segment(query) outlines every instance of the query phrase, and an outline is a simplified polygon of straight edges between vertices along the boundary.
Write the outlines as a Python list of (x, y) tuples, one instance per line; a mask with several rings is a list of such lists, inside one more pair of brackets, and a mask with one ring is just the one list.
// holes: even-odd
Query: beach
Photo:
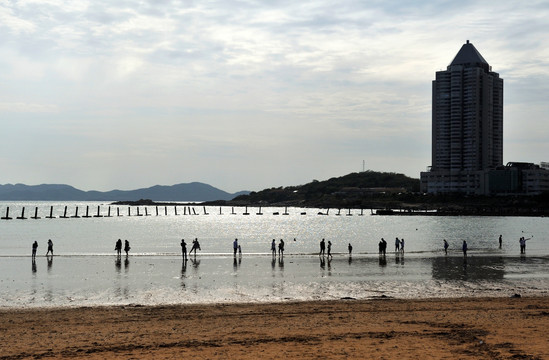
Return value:
[(144, 306), (137, 305), (98, 307), (19, 309), (0, 309), (0, 359), (45, 358), (82, 358), (93, 359), (116, 358), (133, 359), (220, 358), (254, 359), (259, 358), (315, 358), (434, 359), (549, 359), (549, 297), (533, 297), (507, 298), (460, 298), (404, 300), (383, 298), (362, 301), (352, 300), (255, 304), (240, 303), (236, 304)]

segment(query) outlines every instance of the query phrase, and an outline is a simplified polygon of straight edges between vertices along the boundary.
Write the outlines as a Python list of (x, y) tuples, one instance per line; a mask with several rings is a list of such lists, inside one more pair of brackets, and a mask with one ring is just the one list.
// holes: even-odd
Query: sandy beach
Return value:
[(549, 359), (549, 297), (531, 298), (478, 298), (407, 300), (382, 299), (365, 301), (345, 300), (338, 301), (261, 304), (233, 304), (203, 305), (90, 307), (82, 308), (0, 310), (0, 359), (47, 358), (84, 358), (165, 359), (188, 358), (320, 358), (433, 359)]

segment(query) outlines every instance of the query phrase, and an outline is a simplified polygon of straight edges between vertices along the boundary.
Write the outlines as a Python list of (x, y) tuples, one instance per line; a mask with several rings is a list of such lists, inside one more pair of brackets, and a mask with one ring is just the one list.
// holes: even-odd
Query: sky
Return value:
[(445, 70), (468, 39), (504, 80), (504, 161), (549, 162), (549, 1), (423, 1), (401, 0), (366, 1), (326, 0), (302, 1), (38, 0), (0, 0), (0, 184), (68, 184), (83, 190), (126, 190), (199, 181), (230, 192), (296, 185), (366, 170), (402, 173), (415, 178), (431, 164), (431, 85), (437, 71)]

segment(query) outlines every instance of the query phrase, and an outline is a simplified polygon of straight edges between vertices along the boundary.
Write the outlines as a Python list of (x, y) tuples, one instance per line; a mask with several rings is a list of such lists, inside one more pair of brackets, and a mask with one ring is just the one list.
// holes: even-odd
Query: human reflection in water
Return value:
[(52, 268), (53, 262), (53, 255), (49, 255), (51, 256), (46, 256), (47, 260), (47, 268), (48, 272), (50, 272)]
[(242, 261), (242, 257), (233, 257), (233, 268), (235, 272), (237, 271), (240, 266)]
[(281, 270), (283, 270), (284, 266), (284, 260), (283, 256), (280, 256), (278, 259), (278, 265)]
[(192, 264), (194, 269), (197, 270), (198, 270), (198, 268), (200, 264), (200, 260), (193, 257), (194, 258), (190, 258), (190, 260)]
[(395, 263), (398, 264), (404, 265), (404, 254), (402, 253), (398, 253), (396, 254), (395, 255)]
[(276, 268), (276, 257), (272, 257), (271, 264), (273, 272), (274, 272), (274, 271)]
[(129, 270), (129, 265), (130, 263), (129, 258), (130, 257), (126, 256), (124, 262), (124, 267), (126, 274)]
[(386, 255), (383, 254), (379, 256), (379, 266), (384, 267), (387, 265)]
[(324, 270), (325, 270), (325, 265), (326, 265), (325, 261), (325, 257), (323, 256), (319, 256), (320, 262), (320, 268)]
[(182, 262), (181, 277), (181, 287), (184, 288), (186, 287), (185, 283), (186, 275), (187, 265), (187, 261), (185, 258)]
[(121, 256), (116, 256), (115, 261), (115, 268), (118, 273), (122, 272), (121, 271)]
[(348, 259), (348, 264), (351, 265), (352, 263), (352, 256), (350, 255)]
[(32, 272), (33, 274), (37, 272), (37, 268), (35, 259), (33, 257), (32, 262)]

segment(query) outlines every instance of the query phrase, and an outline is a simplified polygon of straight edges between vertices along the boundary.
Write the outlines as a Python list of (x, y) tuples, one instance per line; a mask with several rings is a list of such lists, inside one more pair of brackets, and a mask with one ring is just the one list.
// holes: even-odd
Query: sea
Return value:
[[(370, 209), (335, 209), (205, 206), (199, 204), (156, 206), (120, 206), (99, 202), (0, 202), (0, 308), (74, 307), (83, 306), (250, 303), (352, 299), (396, 298), (400, 299), (477, 297), (544, 296), (549, 295), (549, 219), (543, 217), (429, 216), (373, 215)], [(189, 251), (195, 238), (200, 242), (200, 250), (183, 261), (180, 243), (184, 238)], [(118, 239), (130, 241), (129, 255), (117, 256), (114, 246)], [(319, 244), (322, 239), (331, 242), (332, 257), (319, 256)], [(273, 238), (277, 245), (284, 240), (284, 256), (272, 256), (271, 245)], [(388, 244), (386, 256), (379, 256), (378, 245), (382, 237)], [(405, 251), (394, 252), (396, 237), (405, 240)], [(527, 238), (526, 254), (520, 254), (519, 237)], [(48, 238), (53, 241), (54, 256), (46, 256)], [(237, 238), (243, 254), (233, 255), (233, 243)], [(31, 250), (34, 240), (38, 243), (37, 258), (32, 261)], [(467, 240), (469, 250), (466, 257), (462, 253), (462, 241)], [(449, 242), (448, 254), (443, 251), (443, 238)], [(500, 234), (503, 241), (500, 249), (498, 240)]]

